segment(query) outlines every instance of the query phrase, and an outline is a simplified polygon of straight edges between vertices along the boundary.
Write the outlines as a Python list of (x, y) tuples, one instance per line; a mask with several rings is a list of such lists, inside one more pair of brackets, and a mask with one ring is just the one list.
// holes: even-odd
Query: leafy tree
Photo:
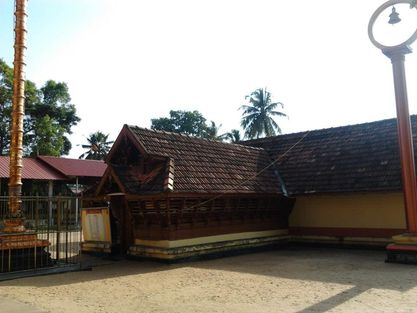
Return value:
[[(10, 67), (0, 58), (0, 156), (8, 153), (10, 145), (10, 132), (11, 122), (12, 106), (13, 84), (13, 68)], [(38, 100), (38, 91), (34, 83), (28, 80), (25, 83), (25, 106), (31, 108)], [(29, 118), (27, 114), (24, 118), (24, 132), (28, 127), (27, 119)]]
[(11, 110), (12, 106), (11, 102), (12, 96), (12, 86), (13, 72), (11, 68), (7, 66), (5, 62), (0, 59), (0, 116), (0, 155), (3, 155), (10, 143), (10, 131), (9, 127), (11, 118)]
[(242, 138), (241, 137), (240, 131), (236, 129), (232, 129), (231, 131), (226, 133), (223, 135), (222, 135), (225, 140), (227, 140), (232, 143), (236, 143), (240, 142)]
[(203, 135), (203, 138), (210, 139), (210, 140), (223, 141), (224, 139), (224, 135), (219, 135), (219, 131), (221, 127), (221, 123), (218, 127), (215, 122), (211, 121), (210, 124), (211, 122), (210, 126), (207, 126), (205, 131)]
[(36, 139), (30, 142), (34, 146), (30, 146), (32, 155), (43, 155), (58, 156), (62, 155), (65, 150), (65, 144), (64, 135), (65, 129), (58, 124), (49, 117), (49, 115), (45, 116), (37, 119), (33, 130), (33, 134)]
[(86, 158), (84, 159), (99, 160), (104, 160), (104, 159), (110, 150), (111, 144), (115, 141), (108, 141), (108, 136), (98, 130), (97, 132), (93, 133), (87, 138), (88, 144), (82, 145), (82, 149), (83, 147), (89, 150), (79, 156), (79, 159)]
[(32, 139), (34, 146), (38, 141), (42, 141), (42, 137), (37, 136), (36, 128), (39, 121), (45, 116), (49, 116), (51, 123), (55, 124), (58, 127), (55, 127), (56, 135), (62, 137), (63, 144), (61, 149), (60, 155), (64, 155), (68, 154), (71, 148), (71, 144), (66, 134), (72, 134), (71, 127), (77, 125), (80, 119), (76, 114), (76, 106), (70, 103), (71, 99), (67, 84), (63, 82), (56, 82), (52, 80), (48, 80), (45, 84), (38, 92), (39, 101), (35, 102), (33, 106), (27, 108), (28, 117), (26, 133), (34, 135)]
[(211, 122), (211, 125), (207, 125), (207, 121), (201, 113), (197, 111), (184, 111), (178, 110), (176, 111), (172, 110), (169, 112), (170, 118), (165, 117), (153, 119), (151, 119), (151, 129), (160, 130), (179, 133), (183, 133), (189, 135), (203, 138), (219, 140), (219, 136), (217, 134), (220, 127), (213, 122)]
[[(38, 89), (33, 82), (26, 80), (25, 85), (25, 106), (24, 129), (24, 151), (26, 155), (35, 154), (47, 154), (52, 153), (56, 156), (56, 151), (60, 151), (58, 155), (68, 154), (71, 148), (71, 144), (67, 135), (72, 133), (71, 128), (76, 125), (81, 120), (76, 114), (75, 106), (71, 102), (67, 84), (51, 80), (47, 81), (43, 87)], [(10, 131), (12, 104), (13, 72), (13, 68), (9, 67), (4, 61), (0, 59), (0, 155), (8, 154), (10, 146)], [(63, 141), (63, 145), (60, 145), (52, 150), (45, 148), (45, 138), (56, 138), (55, 144)], [(44, 132), (40, 131), (41, 124), (49, 129)], [(54, 134), (45, 135), (52, 130)]]
[(248, 99), (249, 105), (242, 105), (241, 108), (243, 111), (241, 125), (245, 131), (245, 137), (252, 139), (261, 137), (264, 135), (268, 137), (281, 133), (281, 130), (277, 123), (274, 121), (273, 117), (277, 116), (282, 117), (286, 117), (286, 114), (275, 110), (280, 105), (283, 109), (283, 104), (280, 102), (272, 102), (270, 93), (265, 89), (261, 88), (256, 90), (244, 98)]

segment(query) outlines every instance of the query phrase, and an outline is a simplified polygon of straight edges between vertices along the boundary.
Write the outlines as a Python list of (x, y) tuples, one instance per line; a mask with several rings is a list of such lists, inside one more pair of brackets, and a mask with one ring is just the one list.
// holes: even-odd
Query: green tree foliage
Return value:
[(241, 141), (242, 140), (241, 136), (240, 131), (236, 129), (232, 129), (231, 131), (226, 133), (223, 135), (222, 135), (224, 139), (232, 143), (237, 143)]
[(151, 119), (151, 129), (158, 130), (180, 133), (202, 138), (217, 140), (221, 140), (221, 136), (218, 136), (218, 131), (220, 127), (213, 122), (207, 125), (207, 120), (200, 112), (196, 111), (184, 111), (178, 110), (176, 111), (172, 110), (169, 112), (170, 118), (164, 117)]
[(98, 130), (97, 132), (93, 133), (87, 138), (88, 144), (82, 145), (83, 148), (88, 149), (86, 152), (79, 156), (79, 160), (84, 158), (86, 159), (97, 160), (104, 160), (111, 148), (111, 144), (115, 141), (108, 141), (108, 136)]
[(207, 126), (205, 133), (203, 138), (204, 138), (217, 141), (223, 141), (224, 139), (224, 135), (219, 135), (219, 131), (222, 125), (221, 124), (217, 126), (215, 122), (211, 121), (209, 126)]
[[(24, 129), (24, 151), (26, 155), (34, 155), (38, 154), (53, 155), (63, 155), (68, 154), (71, 148), (71, 144), (67, 137), (71, 133), (71, 128), (76, 125), (81, 120), (76, 114), (75, 106), (71, 102), (70, 95), (66, 83), (58, 82), (51, 80), (47, 81), (39, 90), (33, 82), (26, 80), (25, 87), (25, 106)], [(10, 125), (12, 105), (13, 69), (0, 59), (0, 155), (8, 154), (10, 145)], [(49, 139), (59, 146), (47, 148), (49, 145), (45, 142)], [(43, 131), (41, 127), (48, 128)]]
[(13, 73), (11, 69), (0, 59), (0, 69), (1, 73), (0, 80), (0, 155), (2, 155), (10, 143), (9, 125), (10, 125), (11, 110), (12, 88), (11, 88)]
[(65, 141), (64, 137), (65, 129), (58, 124), (49, 117), (49, 115), (46, 115), (37, 119), (33, 129), (33, 136), (37, 139), (29, 142), (33, 145), (30, 146), (30, 150), (33, 155), (43, 155), (58, 156), (62, 155), (65, 150)]
[(265, 89), (261, 88), (256, 90), (249, 95), (245, 97), (249, 103), (248, 105), (242, 105), (241, 108), (243, 111), (241, 125), (245, 131), (245, 137), (250, 139), (257, 138), (264, 136), (272, 136), (281, 133), (281, 129), (280, 128), (273, 118), (277, 116), (280, 117), (286, 117), (286, 114), (275, 110), (280, 105), (283, 109), (283, 104), (280, 102), (272, 102), (270, 93)]
[[(10, 132), (12, 108), (13, 80), (13, 68), (10, 67), (0, 58), (0, 155), (8, 154), (10, 143)], [(36, 88), (35, 84), (30, 81), (26, 81), (25, 86), (25, 107), (33, 107), (38, 100), (38, 91)], [(27, 122), (29, 117), (26, 115), (24, 119), (24, 130), (28, 130), (28, 124)]]

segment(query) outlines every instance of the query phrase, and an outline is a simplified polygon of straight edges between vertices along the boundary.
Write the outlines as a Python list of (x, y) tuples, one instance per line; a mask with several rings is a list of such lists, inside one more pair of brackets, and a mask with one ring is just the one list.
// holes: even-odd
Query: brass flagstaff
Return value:
[(25, 89), (25, 71), (26, 27), (26, 12), (27, 0), (15, 0), (15, 33), (14, 56), (13, 100), (11, 134), (10, 155), (10, 172), (8, 189), (9, 191), (9, 214), (5, 222), (4, 232), (21, 232), (26, 231), (23, 224), (22, 203), (21, 199), (22, 189), (22, 174), (23, 134), (24, 103), (25, 99), (24, 91)]

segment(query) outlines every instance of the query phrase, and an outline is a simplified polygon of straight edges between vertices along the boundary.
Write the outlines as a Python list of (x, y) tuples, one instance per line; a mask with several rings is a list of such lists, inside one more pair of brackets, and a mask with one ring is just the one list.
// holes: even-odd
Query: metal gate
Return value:
[[(25, 224), (26, 232), (9, 234), (0, 232), (0, 280), (4, 280), (20, 277), (81, 269), (81, 255), (80, 244), (82, 239), (78, 211), (80, 198), (63, 196), (51, 197), (34, 196), (30, 197), (24, 196), (22, 200), (22, 207), (25, 218)], [(0, 197), (0, 225), (8, 213), (8, 196)], [(0, 231), (4, 227), (0, 226)]]

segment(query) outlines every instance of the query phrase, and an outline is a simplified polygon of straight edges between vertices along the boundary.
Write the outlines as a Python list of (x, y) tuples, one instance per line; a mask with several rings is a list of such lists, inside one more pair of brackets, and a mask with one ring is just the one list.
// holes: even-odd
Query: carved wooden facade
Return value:
[[(261, 149), (206, 140), (170, 133), (148, 130), (125, 125), (107, 158), (108, 168), (97, 189), (91, 205), (100, 200), (109, 201), (112, 214), (113, 244), (124, 252), (135, 255), (169, 259), (189, 256), (197, 254), (223, 251), (227, 246), (234, 249), (275, 243), (284, 239), (288, 226), (288, 219), (294, 200), (283, 195), (278, 174), (266, 152)], [(223, 236), (216, 241), (217, 236)]]

